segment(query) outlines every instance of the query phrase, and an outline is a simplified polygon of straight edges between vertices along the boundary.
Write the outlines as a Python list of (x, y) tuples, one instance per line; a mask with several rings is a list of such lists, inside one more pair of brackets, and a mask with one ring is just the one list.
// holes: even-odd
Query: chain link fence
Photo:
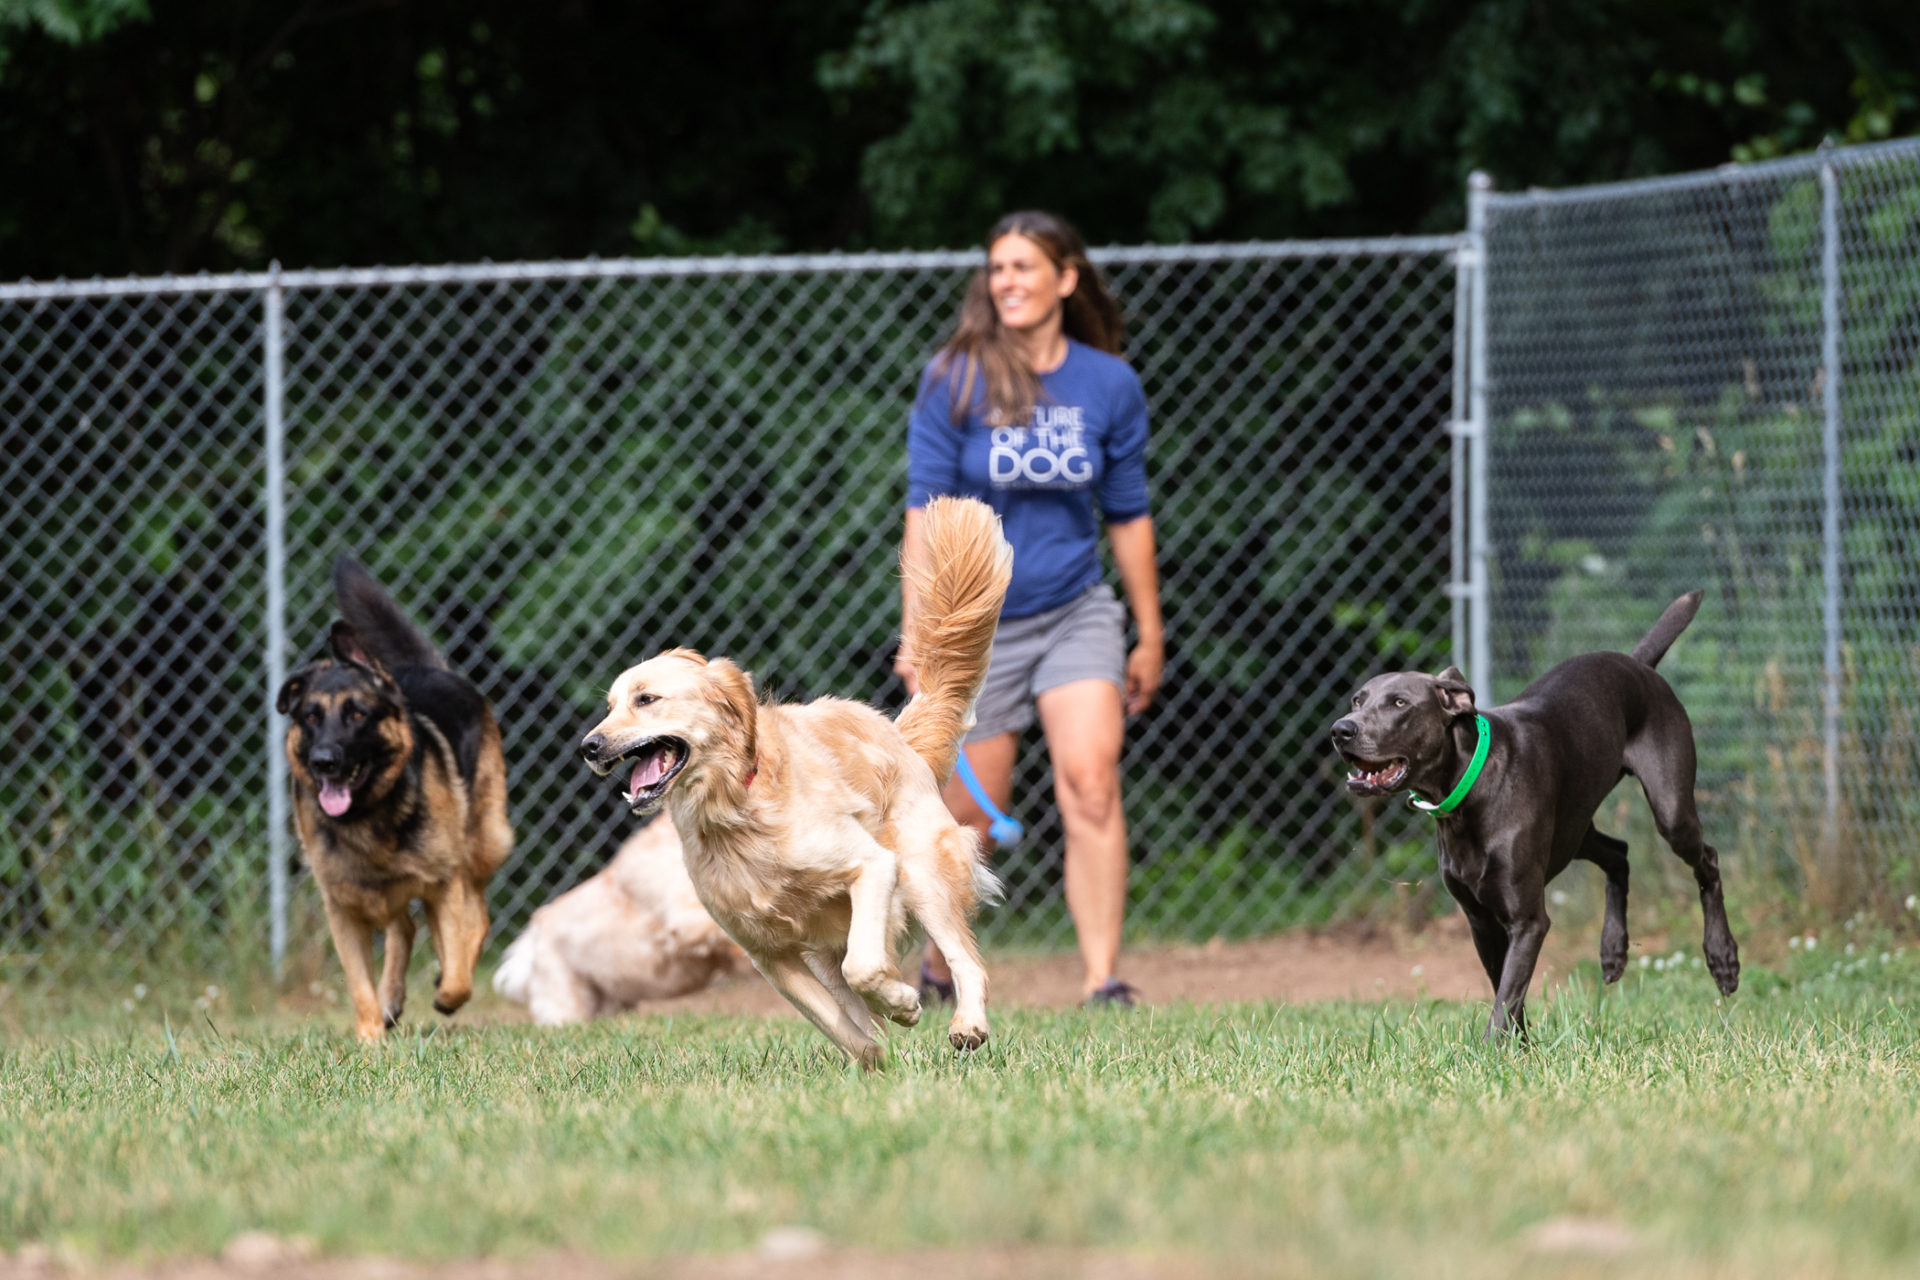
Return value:
[[(1628, 648), (1672, 597), (1697, 586), (1707, 593), (1697, 622), (1661, 666), (1693, 714), (1700, 755), (1699, 797), (1707, 834), (1729, 858), (1729, 895), (1802, 894), (1827, 912), (1896, 904), (1920, 885), (1920, 452), (1920, 142), (1909, 141), (1615, 186), (1520, 194), (1475, 193), (1476, 227), (1486, 266), (1483, 347), (1473, 362), (1474, 388), (1491, 430), (1479, 557), (1487, 561), (1492, 688), (1506, 698), (1555, 660), (1591, 648)], [(1635, 845), (1638, 866), (1679, 868), (1659, 847), (1638, 795), (1624, 786), (1599, 821)]]
[[(0, 287), (0, 460), (4, 660), (0, 684), (0, 982), (126, 972), (126, 958), (206, 974), (324, 963), (324, 928), (285, 826), (284, 772), (270, 699), (281, 672), (319, 650), (332, 609), (326, 570), (336, 552), (355, 551), (494, 703), (505, 733), (516, 851), (491, 888), (497, 939), (514, 935), (532, 909), (601, 866), (632, 821), (572, 750), (617, 670), (670, 644), (736, 657), (782, 700), (834, 693), (899, 705), (892, 673), (906, 418), (918, 368), (948, 330), (974, 253), (533, 264)], [(1141, 938), (1246, 934), (1431, 901), (1429, 835), (1405, 809), (1364, 809), (1345, 798), (1323, 734), (1349, 689), (1380, 668), (1443, 665), (1460, 630), (1450, 495), (1461, 323), (1456, 238), (1103, 251), (1153, 412), (1152, 465), (1170, 660), (1161, 702), (1129, 728), (1125, 776), (1136, 868), (1131, 926)], [(983, 925), (999, 943), (1056, 944), (1068, 938), (1051, 783), (1036, 739), (1025, 748), (1014, 803), (1030, 834), (998, 859), (1011, 894)]]

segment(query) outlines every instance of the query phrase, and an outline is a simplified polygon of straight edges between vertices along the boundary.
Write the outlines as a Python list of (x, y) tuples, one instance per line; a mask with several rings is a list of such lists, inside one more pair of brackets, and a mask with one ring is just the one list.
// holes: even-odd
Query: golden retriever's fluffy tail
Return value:
[(961, 738), (973, 724), (973, 709), (985, 676), (990, 649), (1011, 576), (1012, 551), (1002, 535), (998, 516), (985, 504), (970, 498), (935, 498), (923, 511), (924, 552), (917, 565), (903, 560), (903, 571), (910, 576), (914, 606), (905, 637), (906, 648), (918, 667), (919, 689), (897, 720), (899, 730), (911, 748), (929, 764), (942, 787), (954, 771)]

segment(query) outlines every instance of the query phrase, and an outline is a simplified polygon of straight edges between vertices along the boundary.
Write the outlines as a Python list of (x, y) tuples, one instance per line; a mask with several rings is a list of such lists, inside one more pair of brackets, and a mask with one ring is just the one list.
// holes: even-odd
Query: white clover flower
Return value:
[(220, 989), (214, 985), (208, 985), (205, 989), (205, 998), (210, 1002), (217, 1000), (220, 995)]
[(121, 1003), (123, 1010), (130, 1013), (135, 1008), (133, 999), (123, 999)]
[(133, 995), (136, 1000), (144, 1000), (148, 993), (148, 987), (143, 983), (137, 983), (133, 989)]
[(1788, 944), (1790, 950), (1799, 950), (1803, 940), (1797, 935), (1789, 937)]

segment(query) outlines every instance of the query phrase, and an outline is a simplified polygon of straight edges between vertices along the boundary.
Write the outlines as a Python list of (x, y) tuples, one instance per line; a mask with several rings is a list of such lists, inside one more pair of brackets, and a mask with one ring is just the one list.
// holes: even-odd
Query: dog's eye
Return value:
[(635, 707), (643, 707), (659, 701), (658, 697), (649, 693), (639, 693), (634, 696), (631, 703)]
[(1393, 705), (1398, 708), (1404, 708), (1409, 705), (1408, 701), (1403, 697), (1396, 696), (1393, 701)]
[(302, 721), (309, 725), (317, 725), (322, 718), (320, 710), (317, 706), (308, 706), (302, 714)]
[(345, 719), (351, 724), (357, 724), (362, 722), (366, 717), (366, 713), (357, 707), (353, 707), (348, 709), (345, 714)]

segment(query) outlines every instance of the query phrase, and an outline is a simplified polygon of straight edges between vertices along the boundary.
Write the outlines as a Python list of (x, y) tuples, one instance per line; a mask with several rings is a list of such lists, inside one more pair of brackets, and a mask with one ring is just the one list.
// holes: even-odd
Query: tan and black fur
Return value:
[[(441, 970), (433, 1005), (449, 1016), (471, 997), (474, 968), (488, 929), (485, 887), (512, 847), (499, 728), (483, 695), (447, 664), (360, 564), (345, 554), (334, 563), (334, 590), (342, 616), (330, 629), (329, 653), (287, 679), (275, 704), (291, 720), (284, 745), (291, 768), (295, 825), (321, 895), (353, 1005), (355, 1034), (377, 1040), (401, 1015), (415, 926), (410, 904), (422, 901)], [(378, 929), (386, 933), (385, 963), (376, 989), (371, 940)]]
[(729, 661), (675, 649), (621, 673), (608, 697), (608, 714), (581, 744), (582, 755), (595, 772), (630, 771), (624, 798), (637, 815), (668, 808), (682, 841), (687, 870), (701, 902), (772, 984), (851, 1058), (869, 1067), (883, 1059), (876, 1018), (911, 1027), (922, 1014), (917, 990), (897, 972), (899, 947), (909, 916), (923, 926), (952, 963), (957, 1005), (947, 1033), (954, 1047), (971, 1050), (988, 1039), (987, 980), (970, 924), (975, 906), (1000, 891), (971, 830), (957, 825), (940, 797), (973, 714), (1010, 575), (1012, 555), (991, 509), (971, 499), (942, 498), (925, 507), (926, 567), (913, 566), (918, 606), (909, 624), (908, 646), (921, 660), (920, 691), (895, 722), (863, 704), (830, 697), (799, 705), (761, 705), (748, 674)]

